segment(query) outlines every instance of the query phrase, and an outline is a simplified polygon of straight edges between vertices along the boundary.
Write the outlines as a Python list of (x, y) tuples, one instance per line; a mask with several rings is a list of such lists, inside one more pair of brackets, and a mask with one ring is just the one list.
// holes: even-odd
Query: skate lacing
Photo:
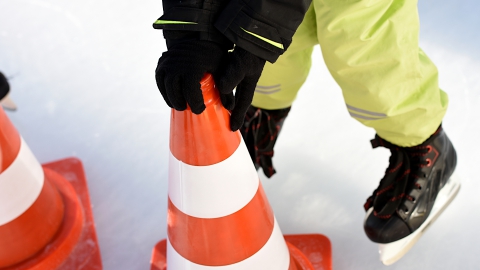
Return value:
[(243, 138), (244, 138), (251, 157), (257, 168), (262, 167), (264, 174), (268, 177), (270, 177), (277, 172), (273, 167), (272, 158), (274, 154), (274, 146), (284, 122), (290, 110), (290, 107), (282, 109), (270, 110), (262, 109), (251, 106), (250, 107), (247, 112), (243, 126), (241, 130)]
[[(255, 155), (255, 163), (260, 164), (261, 162), (260, 160), (263, 155), (271, 159), (274, 153), (273, 148), (274, 142), (275, 144), (275, 139), (280, 129), (280, 126), (275, 125), (275, 121), (273, 121), (272, 116), (265, 110), (259, 109), (261, 108), (256, 108), (255, 112), (251, 115), (247, 114), (245, 118), (244, 125), (246, 134), (252, 132)], [(266, 172), (264, 172), (268, 177), (274, 174), (276, 172), (271, 164)], [(260, 134), (266, 129), (261, 129), (261, 127), (266, 125), (267, 128), (265, 134)]]
[[(378, 187), (368, 199), (364, 206), (366, 211), (373, 206), (373, 213), (377, 218), (388, 219), (398, 210), (401, 203), (405, 200), (416, 202), (416, 199), (407, 194), (414, 188), (421, 190), (422, 186), (417, 183), (417, 178), (426, 178), (421, 169), (432, 165), (435, 162), (425, 156), (432, 151), (432, 146), (428, 145), (421, 145), (413, 147), (400, 147), (390, 143), (377, 136), (371, 141), (373, 149), (380, 146), (388, 148), (391, 152), (389, 163), (390, 163)], [(402, 209), (406, 212), (410, 209)]]

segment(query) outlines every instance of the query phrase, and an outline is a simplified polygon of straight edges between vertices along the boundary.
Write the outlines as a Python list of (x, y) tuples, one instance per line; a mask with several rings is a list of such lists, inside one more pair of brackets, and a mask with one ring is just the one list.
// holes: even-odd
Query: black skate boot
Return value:
[(290, 111), (290, 107), (284, 109), (272, 110), (261, 109), (253, 106), (250, 106), (246, 114), (244, 123), (240, 130), (252, 160), (257, 170), (262, 167), (264, 174), (269, 178), (276, 173), (272, 163), (272, 158), (274, 154), (274, 150), (273, 149), (285, 119)]
[(380, 245), (381, 259), (385, 264), (390, 264), (401, 258), (418, 239), (424, 231), (453, 199), (457, 193), (460, 185), (454, 178), (450, 179), (456, 166), (457, 159), (455, 149), (440, 125), (436, 132), (422, 144), (414, 147), (399, 147), (384, 140), (377, 136), (372, 141), (373, 148), (381, 146), (391, 149), (390, 164), (379, 186), (367, 200), (364, 207), (367, 212), (364, 224), (364, 230), (371, 241), (385, 245)]

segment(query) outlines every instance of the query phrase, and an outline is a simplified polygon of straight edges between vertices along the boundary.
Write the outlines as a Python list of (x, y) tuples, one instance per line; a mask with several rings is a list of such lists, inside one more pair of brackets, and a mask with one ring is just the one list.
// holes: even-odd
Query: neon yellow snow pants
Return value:
[(293, 37), (293, 42), (286, 52), (273, 64), (267, 63), (257, 86), (253, 102), (254, 106), (266, 109), (279, 109), (291, 106), (299, 90), (306, 79), (311, 66), (311, 54), (315, 45), (320, 44), (325, 62), (331, 74), (342, 90), (347, 109), (352, 117), (367, 126), (374, 128), (380, 137), (399, 146), (412, 146), (420, 144), (433, 134), (440, 124), (447, 109), (448, 97), (438, 86), (438, 72), (435, 66), (419, 47), (419, 21), (416, 0), (313, 0), (312, 4), (299, 28)]

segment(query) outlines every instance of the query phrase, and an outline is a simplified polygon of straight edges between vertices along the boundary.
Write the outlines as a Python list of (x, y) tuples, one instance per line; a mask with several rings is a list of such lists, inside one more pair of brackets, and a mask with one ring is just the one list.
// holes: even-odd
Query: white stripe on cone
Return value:
[(206, 266), (197, 264), (187, 260), (177, 253), (170, 243), (170, 242), (167, 238), (167, 243), (168, 269), (179, 270), (212, 270), (210, 269), (223, 270), (288, 270), (290, 263), (290, 258), (288, 249), (276, 219), (275, 220), (273, 230), (269, 239), (265, 245), (256, 253), (250, 257), (244, 260), (234, 264), (222, 266)]
[(216, 164), (208, 166), (194, 166), (186, 164), (178, 160), (170, 153), (169, 168), (169, 197), (172, 202), (179, 210), (188, 215), (200, 218), (216, 218), (226, 216), (236, 212), (248, 204), (258, 191), (259, 183), (258, 175), (253, 165), (249, 163), (244, 162), (252, 160), (242, 139), (240, 145), (233, 154), (225, 160)]
[(44, 179), (44, 173), (41, 166), (23, 139), (21, 137), (20, 149), (18, 155), (9, 167), (5, 171), (0, 174), (0, 226), (10, 222), (18, 217), (30, 208), (30, 207), (37, 199), (43, 187)]

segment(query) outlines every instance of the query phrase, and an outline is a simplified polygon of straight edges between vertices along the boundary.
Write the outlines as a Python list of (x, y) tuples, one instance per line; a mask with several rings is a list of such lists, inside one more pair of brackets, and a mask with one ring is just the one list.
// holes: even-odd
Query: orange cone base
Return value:
[(45, 173), (45, 180), (51, 182), (58, 190), (63, 200), (65, 208), (65, 213), (62, 225), (60, 229), (49, 244), (33, 257), (16, 265), (4, 268), (0, 268), (0, 270), (69, 270), (73, 269), (92, 270), (103, 270), (99, 248), (94, 225), (93, 217), (90, 205), (90, 200), (83, 167), (81, 161), (75, 158), (69, 158), (42, 165)]
[(332, 252), (330, 240), (326, 236), (319, 234), (304, 234), (300, 235), (284, 235), (291, 255), (297, 263), (297, 268), (300, 270), (314, 269), (315, 270), (332, 270)]
[(151, 260), (150, 262), (151, 266), (150, 270), (166, 270), (167, 268), (166, 243), (167, 245), (166, 239), (163, 239), (154, 246), (156, 247), (153, 248)]
[[(329, 240), (326, 236), (319, 234), (305, 234), (303, 235), (285, 235), (285, 237), (290, 254), (294, 259), (298, 270), (332, 270), (332, 255), (331, 244)], [(166, 251), (166, 239), (163, 239), (155, 245), (152, 254), (150, 270), (167, 270)]]

